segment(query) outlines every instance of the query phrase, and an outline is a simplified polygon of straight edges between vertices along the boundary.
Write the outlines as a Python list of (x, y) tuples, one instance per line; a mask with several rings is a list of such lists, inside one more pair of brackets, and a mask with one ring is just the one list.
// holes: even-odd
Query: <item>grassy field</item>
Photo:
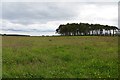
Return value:
[(2, 45), (3, 47), (2, 46), (3, 71), (2, 76), (3, 74), (3, 78), (32, 78), (30, 77), (39, 78), (110, 78), (117, 78), (118, 76), (118, 38), (116, 37), (111, 37), (91, 36), (81, 36), (53, 37), (19, 37), (5, 36), (1, 38), (3, 39)]

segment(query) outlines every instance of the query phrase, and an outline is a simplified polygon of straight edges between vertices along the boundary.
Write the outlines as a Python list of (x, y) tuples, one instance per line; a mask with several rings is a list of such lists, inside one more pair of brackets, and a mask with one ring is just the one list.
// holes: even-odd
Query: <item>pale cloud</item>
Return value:
[(118, 20), (117, 22), (118, 18), (118, 6), (114, 4), (112, 5), (107, 4), (109, 5), (107, 5), (103, 4), (105, 5), (101, 5), (97, 6), (99, 5), (90, 4), (89, 6), (85, 5), (83, 8), (83, 11), (79, 13), (79, 15), (77, 19), (79, 18), (82, 20), (80, 21), (91, 23), (96, 23), (105, 24), (118, 26), (117, 23), (118, 25)]
[(2, 2), (118, 2), (120, 0), (2, 0)]

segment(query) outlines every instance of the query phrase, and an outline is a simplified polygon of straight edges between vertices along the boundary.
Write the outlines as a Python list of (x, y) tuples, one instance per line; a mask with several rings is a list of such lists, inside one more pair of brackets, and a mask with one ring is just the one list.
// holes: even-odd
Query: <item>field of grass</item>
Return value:
[(21, 37), (5, 36), (3, 37), (2, 38), (3, 42), (2, 43), (2, 57), (3, 63), (2, 67), (3, 71), (2, 76), (3, 74), (3, 78), (52, 78), (117, 78), (118, 76), (118, 38), (116, 37), (112, 37), (92, 36), (72, 36), (52, 37)]

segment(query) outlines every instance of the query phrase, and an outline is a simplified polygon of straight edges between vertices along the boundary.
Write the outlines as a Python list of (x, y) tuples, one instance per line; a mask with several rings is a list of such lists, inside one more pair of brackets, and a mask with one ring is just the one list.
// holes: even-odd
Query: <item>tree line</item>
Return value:
[(103, 25), (99, 24), (95, 24), (81, 23), (69, 23), (65, 24), (61, 24), (56, 30), (56, 33), (60, 34), (64, 36), (71, 36), (82, 35), (86, 35), (84, 36), (89, 35), (95, 35), (100, 36), (105, 35), (114, 36), (120, 29), (119, 29), (115, 26)]
[(0, 34), (0, 36), (28, 36), (29, 37), (31, 35), (27, 35), (17, 34)]

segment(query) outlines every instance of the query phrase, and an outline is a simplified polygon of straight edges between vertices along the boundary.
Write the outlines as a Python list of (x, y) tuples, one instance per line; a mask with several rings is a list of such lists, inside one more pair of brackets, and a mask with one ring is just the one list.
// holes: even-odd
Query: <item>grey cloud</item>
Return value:
[(1, 2), (118, 2), (120, 0), (4, 0)]
[(104, 6), (109, 5), (114, 5), (118, 4), (114, 2), (113, 3), (109, 2), (105, 3), (107, 2), (82, 2), (84, 3), (78, 2), (71, 2), (73, 3), (69, 2), (37, 2), (39, 3), (33, 2), (4, 2), (2, 6), (2, 10), (3, 16), (2, 14), (3, 19), (9, 20), (13, 23), (28, 24), (32, 24), (37, 22), (38, 23), (45, 23), (49, 21), (54, 21), (58, 20), (56, 21), (65, 20), (72, 20), (79, 15), (77, 12), (77, 11), (81, 10), (82, 12), (82, 9), (80, 9), (80, 5), (89, 5), (87, 6), (92, 5), (99, 6), (100, 8), (104, 8)]
[(71, 5), (71, 4), (54, 3), (40, 3), (42, 2), (38, 3), (21, 3), (23, 2), (19, 3), (12, 3), (8, 2), (10, 3), (3, 3), (2, 11), (3, 15), (2, 14), (3, 18), (4, 19), (5, 19), (9, 20), (14, 23), (28, 24), (36, 22), (42, 22), (40, 23), (48, 21), (63, 20), (67, 20), (71, 19), (73, 19), (71, 18), (76, 16), (76, 9), (74, 9), (76, 4)]
[(8, 28), (10, 29), (2, 29), (3, 31), (7, 31), (20, 32), (54, 32), (54, 30), (41, 30), (35, 29), (31, 29), (25, 30), (27, 29), (23, 30), (25, 29), (14, 29)]
[(1, 29), (4, 31), (16, 31), (14, 32), (18, 31), (16, 32), (23, 32), (27, 30), (22, 30), (18, 29), (20, 30), (16, 29)]

